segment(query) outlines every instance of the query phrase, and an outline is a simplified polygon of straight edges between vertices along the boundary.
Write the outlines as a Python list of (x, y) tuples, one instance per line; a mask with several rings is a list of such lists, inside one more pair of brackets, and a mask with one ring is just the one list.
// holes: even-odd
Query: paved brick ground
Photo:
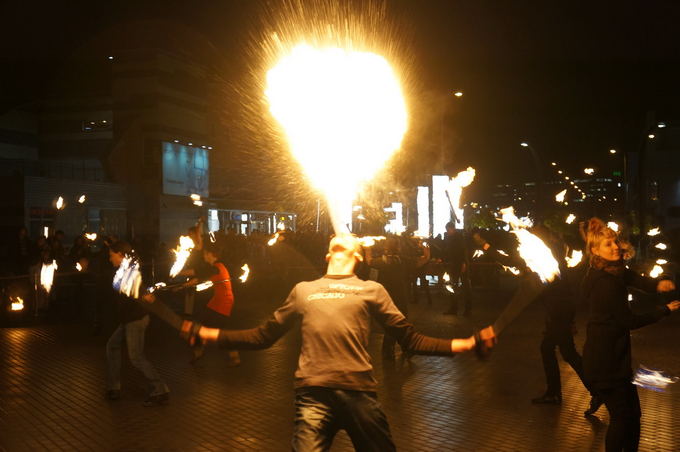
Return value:
[[(237, 368), (226, 368), (224, 352), (213, 348), (199, 364), (189, 365), (189, 349), (156, 319), (148, 333), (148, 355), (167, 380), (173, 394), (169, 405), (149, 409), (141, 406), (145, 390), (143, 379), (124, 362), (124, 398), (116, 403), (103, 400), (105, 334), (93, 338), (84, 325), (56, 325), (0, 329), (0, 450), (12, 451), (35, 450), (232, 450), (289, 451), (293, 410), (292, 378), (299, 339), (292, 333), (267, 351), (242, 353), (242, 365)], [(542, 306), (532, 306), (507, 330), (490, 361), (478, 362), (472, 354), (454, 358), (414, 357), (410, 362), (398, 359), (392, 364), (382, 362), (379, 351), (380, 334), (374, 334), (371, 347), (380, 386), (379, 397), (385, 408), (398, 449), (405, 451), (601, 451), (608, 418), (603, 408), (595, 421), (588, 421), (581, 416), (589, 397), (570, 367), (562, 366), (564, 402), (561, 407), (530, 405), (529, 400), (543, 392), (544, 384), (538, 348), (542, 327)], [(680, 387), (663, 393), (640, 390), (643, 411), (641, 451), (680, 451)], [(477, 309), (471, 320), (441, 315), (446, 301), (436, 297), (434, 306), (411, 305), (411, 319), (421, 331), (433, 335), (468, 334), (474, 326), (491, 322), (504, 304), (502, 293), (478, 294)], [(680, 375), (677, 343), (680, 338), (680, 315), (634, 333), (634, 360)], [(269, 313), (274, 304), (260, 303), (242, 310), (241, 323), (254, 325)], [(353, 450), (343, 431), (336, 438), (333, 451)], [(579, 348), (584, 338), (582, 334), (578, 336)]]

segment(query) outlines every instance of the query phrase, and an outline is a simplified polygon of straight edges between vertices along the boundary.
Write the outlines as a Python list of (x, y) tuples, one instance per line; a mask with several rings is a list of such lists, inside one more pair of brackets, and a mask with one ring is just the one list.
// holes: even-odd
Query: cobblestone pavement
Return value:
[[(144, 380), (124, 361), (123, 398), (115, 403), (104, 400), (105, 355), (106, 333), (93, 338), (84, 325), (68, 324), (0, 329), (0, 450), (161, 450), (165, 451), (224, 450), (290, 451), (293, 410), (292, 380), (299, 341), (295, 334), (289, 334), (267, 351), (242, 352), (242, 366), (227, 368), (225, 352), (213, 348), (195, 365), (189, 364), (190, 352), (169, 328), (154, 319), (147, 335), (147, 356), (158, 368), (172, 389), (170, 404), (149, 409), (140, 406), (145, 394)], [(530, 307), (505, 333), (490, 360), (481, 363), (471, 354), (450, 358), (415, 356), (409, 361), (398, 358), (393, 364), (383, 363), (379, 351), (380, 333), (373, 334), (371, 349), (380, 386), (379, 397), (387, 415), (399, 451), (602, 451), (608, 417), (603, 407), (593, 421), (581, 416), (590, 398), (571, 369), (562, 362), (563, 406), (533, 406), (529, 400), (544, 391), (544, 381), (539, 352), (542, 324), (542, 306)], [(641, 451), (680, 450), (680, 388), (673, 387), (664, 394), (640, 389), (643, 413)], [(497, 293), (478, 293), (473, 319), (441, 315), (447, 305), (443, 298), (435, 298), (434, 305), (410, 304), (410, 318), (421, 332), (435, 336), (468, 335), (473, 327), (491, 323), (507, 298)], [(677, 353), (680, 336), (680, 316), (674, 317), (633, 333), (634, 360), (680, 376), (680, 360)], [(267, 316), (276, 304), (266, 303), (248, 307), (243, 301), (240, 323), (252, 327)], [(341, 431), (332, 447), (334, 451), (353, 450), (349, 438)], [(576, 337), (580, 349), (584, 338), (581, 333)]]

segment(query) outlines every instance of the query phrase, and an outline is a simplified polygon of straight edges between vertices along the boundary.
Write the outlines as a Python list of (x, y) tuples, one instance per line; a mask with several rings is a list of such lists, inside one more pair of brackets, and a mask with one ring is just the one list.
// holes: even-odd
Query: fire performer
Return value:
[(289, 330), (298, 319), (301, 323), (302, 343), (295, 379), (295, 425), (292, 443), (293, 450), (328, 450), (337, 431), (345, 428), (357, 450), (395, 450), (386, 417), (376, 398), (376, 382), (372, 374), (372, 367), (367, 349), (371, 317), (377, 320), (389, 334), (395, 336), (405, 350), (424, 355), (453, 355), (479, 347), (492, 347), (495, 341), (494, 329), (487, 327), (474, 337), (455, 339), (437, 339), (418, 334), (396, 307), (383, 286), (375, 282), (359, 280), (354, 273), (355, 266), (362, 258), (358, 239), (348, 234), (341, 234), (331, 240), (326, 258), (328, 265), (326, 275), (317, 280), (297, 283), (284, 303), (262, 326), (248, 330), (223, 330), (205, 327), (185, 321), (181, 327), (191, 341), (216, 342), (227, 348), (250, 349), (267, 349)]
[[(120, 323), (109, 339), (106, 346), (108, 368), (107, 399), (112, 400), (119, 400), (121, 393), (121, 383), (120, 379), (121, 365), (121, 348), (124, 338), (127, 345), (128, 355), (133, 366), (145, 375), (151, 386), (151, 390), (144, 402), (144, 406), (152, 406), (166, 403), (169, 397), (169, 388), (161, 378), (155, 367), (149, 362), (144, 353), (144, 341), (146, 329), (149, 323), (149, 316), (143, 305), (133, 298), (117, 292), (114, 295)], [(119, 241), (112, 244), (109, 249), (109, 258), (112, 265), (118, 268), (126, 257), (132, 254), (131, 246), (127, 242)]]
[(583, 282), (583, 291), (590, 308), (583, 359), (585, 377), (593, 389), (603, 399), (611, 418), (606, 437), (606, 448), (607, 452), (620, 451), (637, 451), (639, 442), (641, 409), (636, 388), (632, 383), (630, 330), (654, 323), (672, 312), (680, 309), (680, 301), (673, 301), (645, 314), (633, 314), (627, 300), (627, 286), (637, 287), (648, 292), (669, 292), (676, 288), (671, 280), (657, 281), (651, 278), (645, 278), (626, 267), (625, 260), (633, 256), (631, 245), (620, 240), (615, 232), (597, 218), (591, 218), (587, 231), (587, 251), (590, 257), (590, 267)]

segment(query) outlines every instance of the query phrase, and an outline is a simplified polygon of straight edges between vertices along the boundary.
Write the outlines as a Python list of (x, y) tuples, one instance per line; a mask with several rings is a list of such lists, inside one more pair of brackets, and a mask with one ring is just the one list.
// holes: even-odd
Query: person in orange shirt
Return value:
[[(219, 261), (219, 251), (215, 244), (212, 243), (204, 245), (203, 256), (204, 261), (212, 267), (214, 273), (211, 276), (213, 295), (207, 304), (203, 314), (202, 320), (204, 324), (208, 323), (215, 327), (222, 328), (228, 325), (232, 312), (234, 300), (229, 272), (223, 263)], [(238, 351), (232, 350), (228, 352), (228, 364), (231, 366), (236, 366), (240, 364), (240, 357)], [(193, 348), (194, 358), (194, 362), (202, 357), (204, 353), (204, 347), (198, 346)]]

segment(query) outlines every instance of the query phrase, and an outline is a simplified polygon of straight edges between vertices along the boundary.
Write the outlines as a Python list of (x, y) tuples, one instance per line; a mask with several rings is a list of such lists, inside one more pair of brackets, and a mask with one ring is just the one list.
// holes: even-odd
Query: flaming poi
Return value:
[(169, 273), (171, 277), (175, 277), (181, 271), (185, 264), (189, 256), (195, 245), (192, 239), (188, 236), (180, 236), (179, 241), (177, 248), (173, 251), (175, 254), (175, 261), (172, 266)]
[(526, 228), (532, 225), (528, 219), (523, 220), (518, 218), (514, 213), (513, 206), (500, 210), (502, 216), (501, 220), (507, 223), (512, 229), (511, 233), (515, 234), (519, 242), (518, 249), (520, 255), (530, 269), (537, 274), (543, 283), (552, 282), (556, 277), (560, 275), (559, 266), (551, 251), (540, 238), (528, 231)]
[(243, 283), (245, 283), (247, 280), (249, 276), (250, 270), (248, 265), (246, 262), (241, 268), (241, 269), (243, 272), (241, 276), (239, 276), (239, 280)]
[(47, 293), (50, 292), (53, 284), (54, 274), (55, 270), (59, 267), (54, 259), (51, 263), (47, 264), (43, 263), (41, 268), (40, 275), (40, 283)]

